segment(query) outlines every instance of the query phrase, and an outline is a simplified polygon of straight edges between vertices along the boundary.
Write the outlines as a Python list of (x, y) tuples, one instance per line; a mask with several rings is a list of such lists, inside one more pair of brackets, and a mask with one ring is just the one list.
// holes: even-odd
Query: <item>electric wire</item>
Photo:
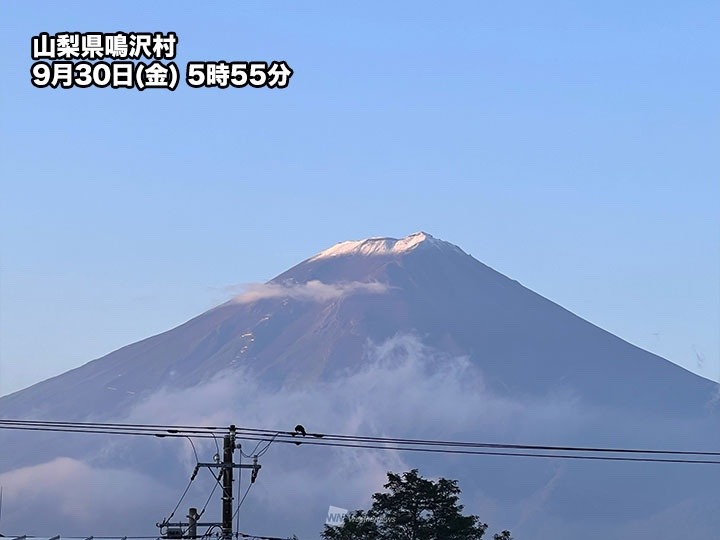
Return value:
[[(720, 465), (720, 460), (716, 460), (676, 458), (649, 458), (620, 456), (565, 454), (557, 454), (530, 452), (506, 452), (487, 450), (455, 450), (439, 448), (427, 448), (403, 446), (389, 446), (365, 444), (341, 443), (325, 443), (310, 441), (303, 441), (302, 444), (330, 447), (387, 450), (462, 455), (485, 455), (542, 458), (585, 460), (641, 462), (668, 463), (707, 464)], [(291, 440), (280, 440), (276, 442), (291, 444), (299, 444)]]
[(170, 514), (162, 523), (168, 523), (172, 518), (175, 514), (188, 492), (197, 475), (200, 460), (199, 459), (197, 451), (195, 445), (190, 437), (186, 437), (190, 444), (194, 453), (196, 460), (196, 465), (193, 473), (191, 476), (189, 481), (178, 502)]
[[(277, 437), (281, 435), (281, 432), (276, 432), (272, 438), (266, 441), (261, 440), (255, 447), (253, 451), (253, 457), (257, 458), (261, 457), (266, 453), (273, 442), (275, 441)], [(258, 453), (256, 453), (259, 447), (262, 442), (266, 442), (265, 447)], [(250, 456), (245, 456), (248, 457)]]
[(80, 432), (102, 433), (137, 434), (176, 436), (184, 436), (195, 434), (202, 436), (210, 436), (227, 431), (227, 427), (222, 428), (209, 426), (176, 426), (145, 424), (132, 424), (85, 422), (66, 422), (38, 420), (22, 420), (0, 419), (0, 426), (4, 429), (20, 428), (25, 429), (34, 429), (40, 431), (73, 430)]
[[(9, 425), (3, 424), (0, 420), (0, 429), (27, 431), (54, 432), (81, 433), (111, 435), (121, 435), (144, 436), (164, 438), (164, 437), (173, 438), (182, 438), (187, 436), (185, 434), (171, 431), (163, 432), (155, 432), (139, 430), (123, 429), (91, 428), (87, 428), (83, 427), (75, 428), (67, 426), (51, 426), (47, 427), (39, 426)], [(211, 438), (213, 434), (194, 434), (194, 438)]]
[(198, 514), (198, 520), (205, 512), (209, 503), (213, 496), (218, 486), (219, 484), (220, 486), (219, 478), (212, 474), (216, 481), (208, 497), (203, 506), (201, 511)]
[(200, 462), (196, 448), (192, 440), (189, 436), (184, 437), (189, 441), (195, 456), (197, 464), (198, 463)]
[[(720, 451), (701, 451), (600, 447), (565, 446), (491, 443), (361, 436), (357, 435), (319, 434), (310, 433), (305, 437), (295, 432), (241, 427), (236, 429), (237, 437), (242, 440), (251, 440), (257, 442), (253, 453), (259, 457), (266, 453), (273, 442), (301, 444), (342, 448), (357, 448), (466, 455), (498, 455), (503, 456), (648, 462), (714, 464), (720, 464), (720, 460), (699, 458), (720, 457)], [(156, 424), (134, 424), (24, 420), (2, 419), (0, 423), (0, 429), (121, 435), (151, 436), (156, 437), (213, 438), (217, 447), (217, 435), (226, 432), (227, 428), (212, 426), (168, 426)], [(637, 454), (635, 457), (621, 454)]]
[(214, 529), (219, 528), (218, 525), (211, 525), (206, 531), (203, 535), (202, 538), (209, 538), (211, 534), (211, 533)]
[[(250, 483), (247, 488), (243, 496), (239, 501), (237, 507), (233, 516), (234, 519), (237, 514), (237, 516), (239, 518), (239, 511), (249, 492), (254, 484)], [(239, 523), (239, 519), (238, 519), (238, 523)]]
[(247, 538), (257, 540), (291, 540), (291, 537), (279, 537), (263, 536), (253, 535), (245, 533), (236, 533), (236, 537)]
[(168, 523), (172, 518), (187, 494), (194, 480), (194, 475), (188, 483), (178, 502), (170, 514), (162, 523)]
[(241, 455), (246, 458), (248, 459), (252, 459), (252, 457), (257, 455), (257, 450), (262, 443), (266, 441), (262, 440), (259, 440), (250, 454), (246, 454), (242, 451), (242, 447), (240, 450)]
[[(327, 434), (318, 437), (325, 441), (336, 441), (340, 442), (347, 441), (359, 443), (388, 443), (427, 446), (460, 447), (489, 448), (528, 450), (565, 451), (615, 453), (664, 454), (671, 455), (687, 455), (720, 456), (720, 451), (698, 451), (625, 448), (602, 447), (564, 446), (536, 445), (451, 441), (435, 440), (379, 437)], [(286, 440), (280, 441), (306, 444), (310, 442), (305, 438), (298, 439), (293, 432), (277, 432)], [(251, 435), (258, 430), (248, 429), (247, 432)], [(237, 428), (240, 433), (244, 428)]]
[[(235, 431), (237, 439), (257, 442), (250, 455), (242, 454), (246, 458), (257, 458), (265, 454), (273, 443), (320, 446), (335, 448), (368, 449), (462, 455), (488, 455), (518, 457), (627, 462), (704, 464), (720, 465), (720, 460), (707, 459), (711, 457), (720, 457), (720, 451), (700, 451), (632, 448), (516, 444), (364, 436), (354, 435), (309, 433), (301, 437), (298, 432), (244, 427), (236, 427)], [(226, 434), (229, 427), (210, 426), (114, 423), (0, 419), (0, 430), (23, 430), (28, 431), (159, 437), (182, 437), (188, 439), (199, 465), (198, 453), (192, 438), (213, 438), (219, 456), (218, 436)], [(94, 538), (100, 540), (149, 540), (161, 538), (156, 536), (99, 536)], [(215, 481), (212, 489), (197, 518), (204, 514), (220, 482), (220, 477), (211, 472)], [(194, 473), (177, 504), (165, 522), (169, 521), (181, 505), (195, 478)], [(251, 481), (238, 503), (232, 518), (239, 520), (239, 511), (253, 485)], [(280, 540), (286, 540), (281, 538), (250, 535), (238, 532), (235, 537)], [(67, 540), (86, 540), (93, 537), (77, 537), (67, 536)], [(208, 538), (216, 526), (210, 526), (202, 538)], [(25, 539), (48, 538), (28, 535)]]
[(114, 536), (96, 536), (92, 535), (82, 536), (63, 536), (65, 535), (46, 536), (31, 534), (23, 534), (17, 535), (7, 534), (3, 536), (8, 540), (14, 540), (18, 538), (36, 538), (45, 540), (49, 540), (53, 538), (72, 540), (87, 540), (91, 538), (95, 540), (161, 540), (158, 535), (148, 536), (126, 536), (121, 534)]
[(220, 450), (217, 438), (213, 433), (213, 435), (212, 437), (216, 447), (216, 453), (219, 457), (220, 451)]
[(195, 431), (199, 432), (206, 431), (223, 432), (227, 431), (227, 426), (178, 425), (147, 424), (108, 422), (109, 423), (95, 422), (68, 421), (33, 420), (20, 419), (1, 419), (0, 422), (5, 423), (39, 424), (46, 425), (68, 425), (98, 427), (123, 428), (142, 429), (175, 429), (183, 431)]
[[(240, 518), (239, 511), (242, 501), (246, 497), (242, 497), (244, 498), (238, 502), (236, 509), (231, 519), (236, 519), (236, 525), (235, 530), (239, 532), (239, 526)], [(238, 486), (241, 485), (242, 477), (242, 468), (238, 468)], [(252, 481), (248, 486), (245, 496), (247, 495), (247, 493), (252, 485)], [(242, 455), (242, 450), (241, 453)]]

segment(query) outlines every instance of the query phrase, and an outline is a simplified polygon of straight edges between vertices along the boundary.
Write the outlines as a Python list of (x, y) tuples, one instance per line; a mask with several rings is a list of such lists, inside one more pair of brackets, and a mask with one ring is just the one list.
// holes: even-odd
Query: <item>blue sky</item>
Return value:
[[(421, 230), (456, 244), (485, 263), (616, 335), (717, 381), (720, 377), (720, 208), (717, 22), (720, 6), (712, 2), (497, 2), (412, 3), (148, 2), (121, 3), (5, 1), (1, 7), (0, 272), (0, 395), (82, 364), (126, 344), (170, 328), (228, 298), (230, 286), (267, 280), (303, 259), (339, 241), (374, 236), (402, 236)], [(30, 82), (30, 40), (33, 34), (63, 32), (177, 32), (179, 39), (177, 61), (285, 60), (295, 72), (288, 89), (191, 89), (182, 82), (176, 92), (99, 89), (35, 89)]]

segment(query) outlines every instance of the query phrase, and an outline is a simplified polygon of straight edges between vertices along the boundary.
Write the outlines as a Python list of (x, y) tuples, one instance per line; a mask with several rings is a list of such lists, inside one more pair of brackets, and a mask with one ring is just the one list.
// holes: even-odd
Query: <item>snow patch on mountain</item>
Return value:
[(400, 254), (412, 251), (420, 247), (448, 248), (464, 254), (460, 248), (450, 243), (437, 239), (425, 232), (418, 232), (400, 239), (385, 237), (375, 237), (362, 240), (341, 242), (317, 254), (309, 260), (314, 260), (349, 255), (355, 255), (370, 256)]

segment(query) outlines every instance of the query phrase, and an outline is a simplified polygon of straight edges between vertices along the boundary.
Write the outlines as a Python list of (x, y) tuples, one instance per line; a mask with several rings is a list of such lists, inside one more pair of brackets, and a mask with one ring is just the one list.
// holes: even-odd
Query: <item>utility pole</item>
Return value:
[(188, 522), (187, 537), (192, 539), (197, 538), (197, 521), (199, 517), (197, 512), (197, 508), (191, 507), (189, 511), (187, 516), (189, 521)]
[(234, 463), (234, 451), (241, 447), (236, 442), (236, 425), (230, 425), (228, 434), (223, 437), (223, 455), (221, 462), (218, 455), (213, 463), (197, 463), (192, 478), (196, 475), (200, 467), (220, 470), (218, 475), (213, 474), (217, 482), (221, 482), (222, 490), (222, 519), (221, 523), (213, 522), (199, 523), (200, 515), (194, 507), (190, 508), (187, 516), (188, 522), (171, 523), (167, 520), (156, 524), (162, 531), (161, 537), (168, 539), (194, 539), (199, 537), (197, 527), (220, 527), (222, 540), (231, 540), (233, 535), (233, 525), (232, 527), (234, 492), (233, 494), (234, 469), (252, 469), (251, 483), (255, 482), (258, 472), (261, 467), (257, 462), (257, 456), (253, 458), (253, 463), (246, 465)]
[(223, 489), (222, 504), (222, 537), (229, 540), (232, 536), (233, 498), (233, 468), (235, 464), (233, 462), (233, 456), (235, 448), (235, 425), (229, 427), (230, 434), (224, 436), (222, 472), (222, 485)]

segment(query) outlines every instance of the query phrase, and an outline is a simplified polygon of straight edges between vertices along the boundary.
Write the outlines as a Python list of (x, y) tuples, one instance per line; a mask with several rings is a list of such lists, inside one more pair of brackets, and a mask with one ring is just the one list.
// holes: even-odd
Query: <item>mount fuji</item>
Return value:
[[(452, 244), (420, 232), (400, 239), (378, 238), (342, 242), (311, 257), (264, 284), (250, 285), (239, 295), (173, 329), (122, 348), (61, 375), (0, 399), (0, 417), (74, 421), (132, 421), (140, 423), (231, 424), (286, 429), (300, 422), (313, 431), (515, 443), (720, 451), (719, 385), (619, 339), (486, 266)], [(418, 467), (424, 475), (458, 478), (466, 510), (497, 527), (511, 529), (516, 538), (674, 538), (682, 534), (710, 538), (720, 535), (718, 465), (562, 462), (529, 458), (411, 456), (397, 452), (272, 448), (247, 508), (246, 524), (267, 534), (317, 538), (328, 506), (367, 507), (371, 493), (380, 489), (386, 471)], [(186, 444), (169, 441), (131, 442), (68, 434), (21, 434), (5, 432), (0, 433), (0, 478), (6, 501), (1, 528), (25, 534), (57, 534), (59, 528), (98, 537), (103, 527), (129, 534), (145, 534), (175, 500), (194, 461)], [(43, 507), (41, 521), (33, 515)], [(200, 444), (198, 451), (214, 451)]]

